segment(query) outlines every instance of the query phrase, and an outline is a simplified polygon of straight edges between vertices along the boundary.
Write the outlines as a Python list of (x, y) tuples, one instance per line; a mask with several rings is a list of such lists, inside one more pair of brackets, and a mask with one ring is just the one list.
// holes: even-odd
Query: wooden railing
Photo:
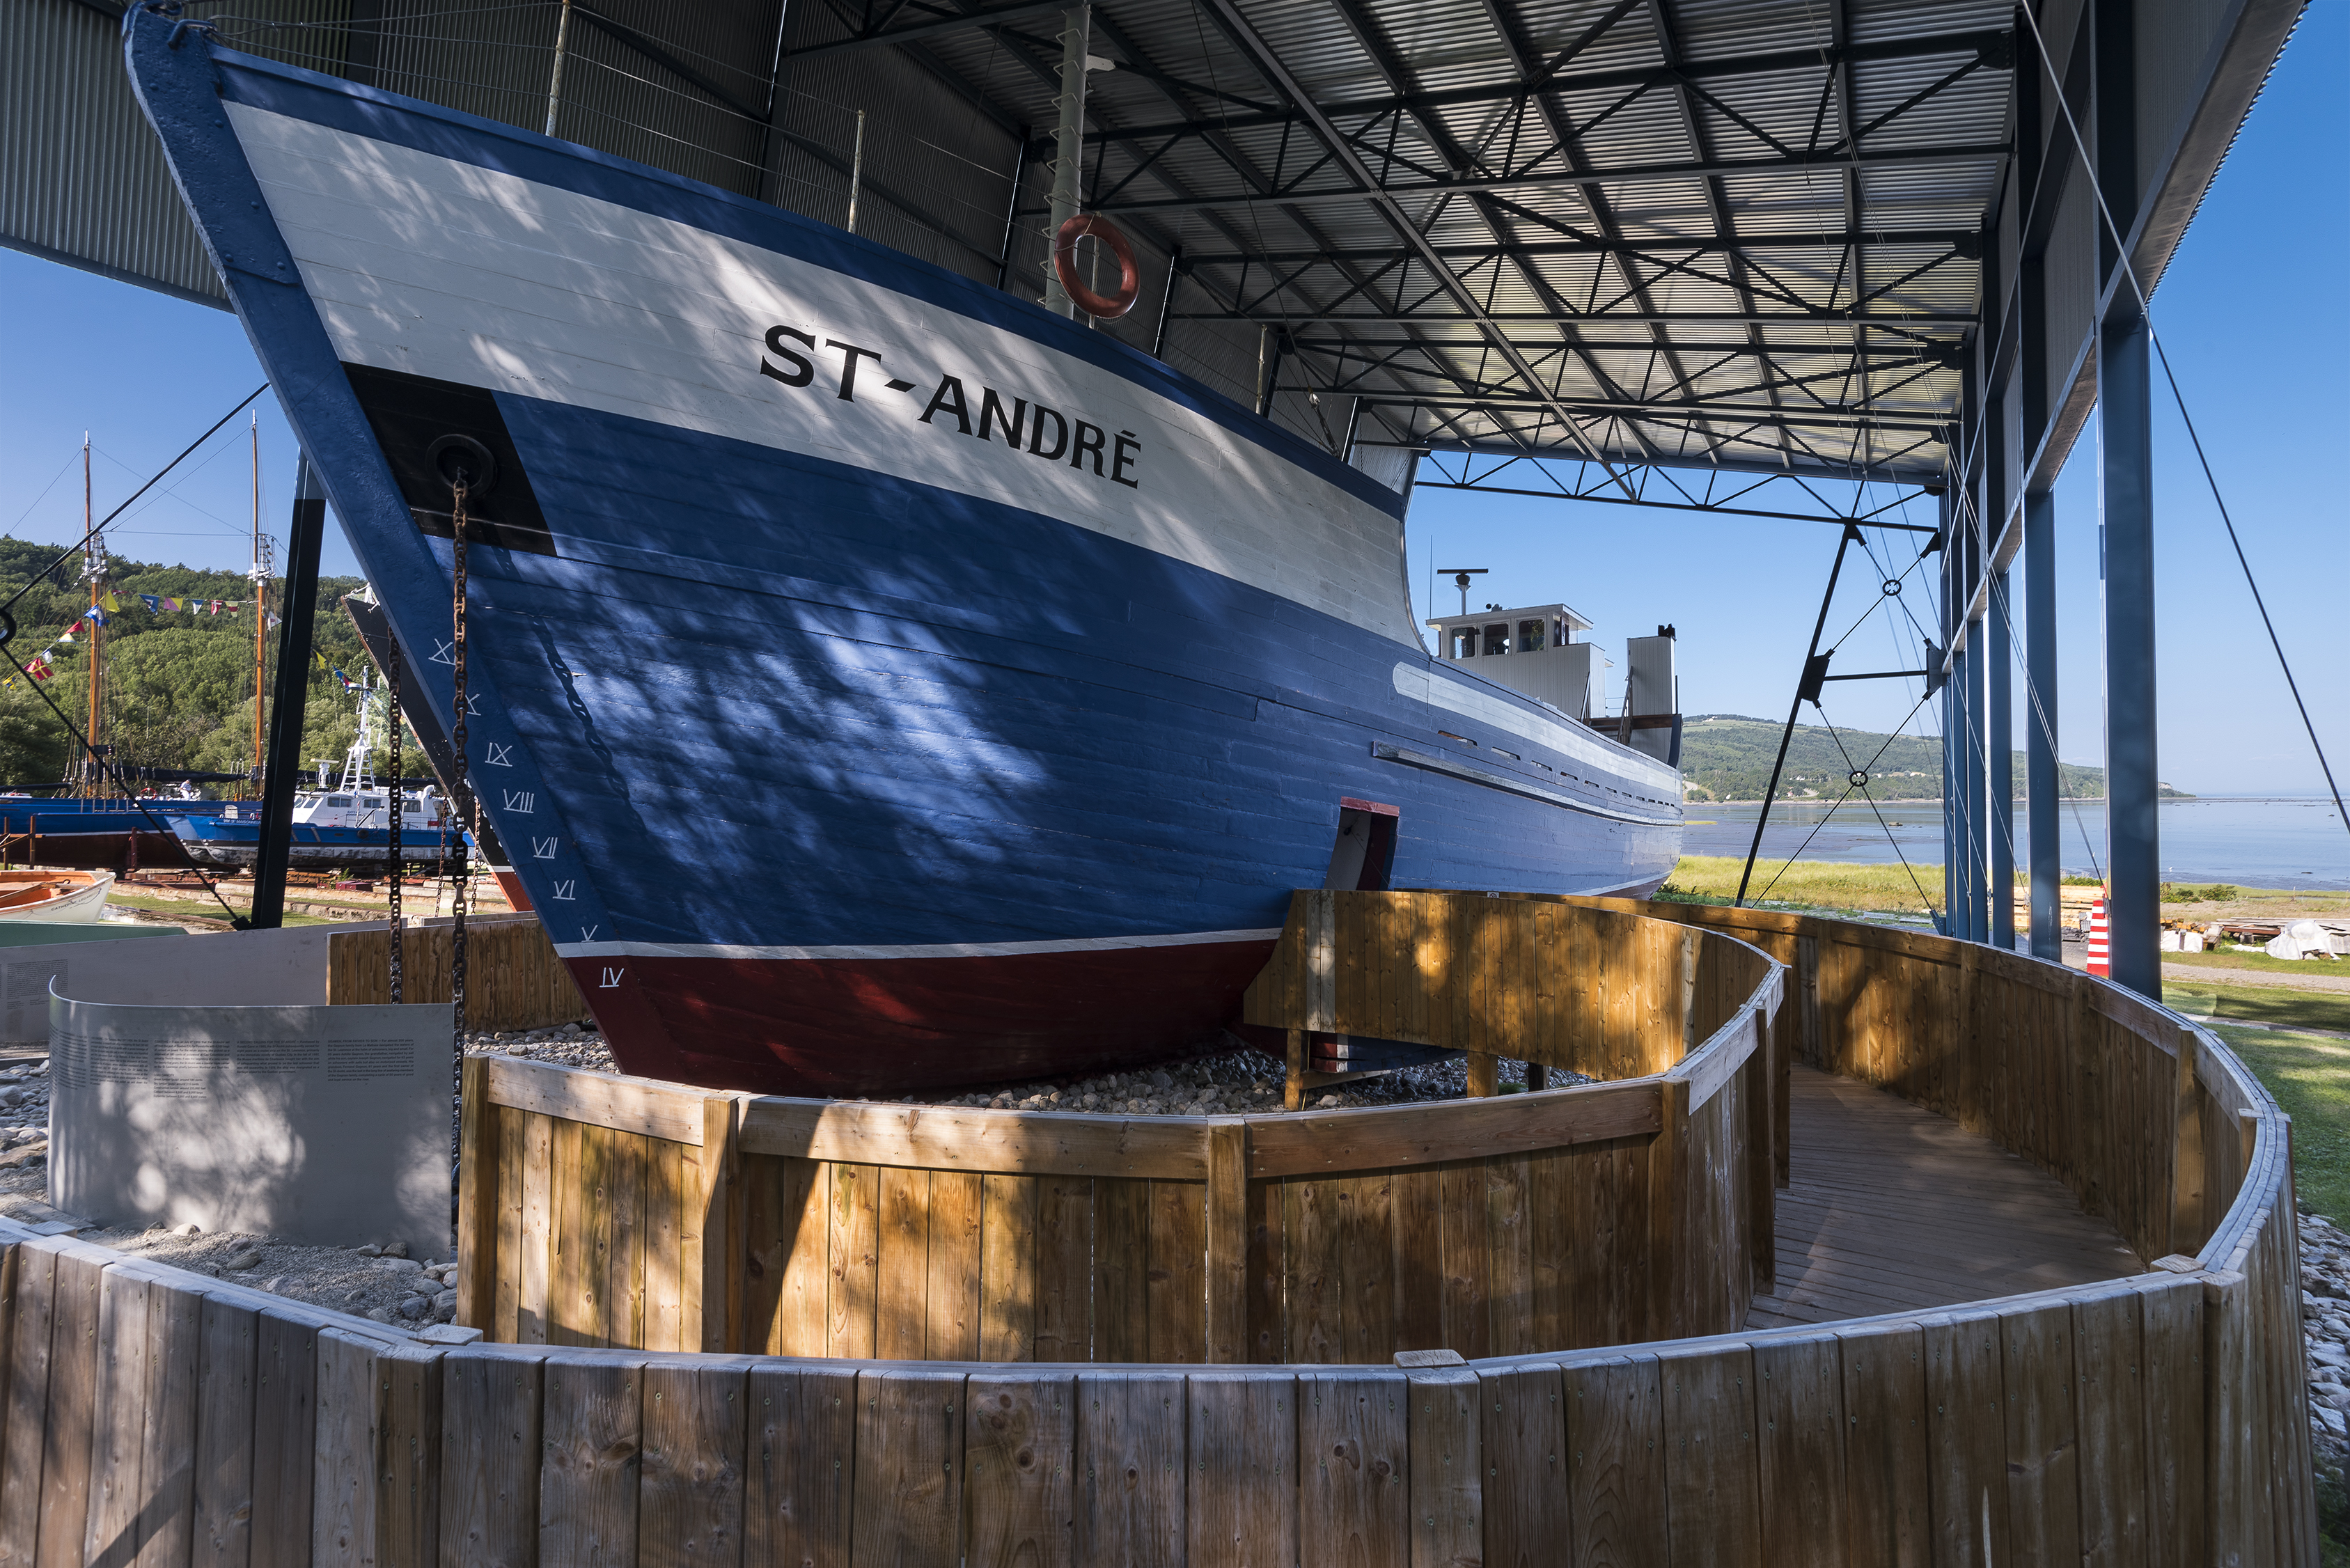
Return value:
[(1734, 1329), (1772, 1266), (1774, 1062), (1768, 1046), (1780, 970), (1751, 945), (1637, 916), (1469, 896), (1302, 893), (1273, 961), (1246, 1000), (1248, 1021), (1461, 1046), (1626, 1080), (1499, 1098), (1283, 1116), (1129, 1118), (723, 1095), (500, 1058), (468, 1062), (460, 1318), (500, 1342), (923, 1360), (1386, 1363), (1399, 1351), (1448, 1348), (1469, 1357)]
[[(2199, 1242), (2129, 1280), (1833, 1324), (1455, 1363), (1445, 1352), (1402, 1355), (1408, 1366), (1191, 1366), (817, 1360), (583, 1347), (425, 1345), (377, 1324), (0, 1223), (0, 1563), (665, 1563), (696, 1561), (852, 1564), (1420, 1563), (2314, 1563), (2318, 1556), (2303, 1398), (2289, 1128), (2272, 1100), (2217, 1040), (2098, 983), (1929, 938), (1767, 914), (1657, 908), (1785, 953), (1812, 1010), (1790, 1040), (1811, 1060), (1962, 1113), (2073, 1182), (2139, 1245)], [(736, 1122), (732, 1097), (695, 1140), (682, 1104), (608, 1079), (605, 1116), (679, 1149), (680, 1226), (733, 1190), (697, 1174)], [(2189, 1108), (2165, 1121), (2149, 1111), (2158, 1080)], [(923, 1127), (902, 1120), (889, 1137), (914, 1152)], [(805, 1127), (814, 1151), (835, 1134), (822, 1117)]]
[[(539, 919), (506, 917), (468, 923), (467, 1028), (477, 1031), (533, 1030), (591, 1017), (586, 1002)], [(363, 929), (330, 935), (328, 998), (329, 1004), (380, 1004), (389, 1002), (389, 930), (380, 924)], [(450, 926), (409, 927), (403, 933), (403, 1000), (410, 1002), (451, 1002), (453, 939)]]

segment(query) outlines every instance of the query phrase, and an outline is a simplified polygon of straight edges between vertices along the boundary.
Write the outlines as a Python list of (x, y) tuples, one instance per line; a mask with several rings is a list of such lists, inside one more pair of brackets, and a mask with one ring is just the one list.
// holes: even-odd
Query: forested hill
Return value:
[[(1799, 724), (1794, 732), (1779, 789), (1779, 798), (1835, 797), (1846, 790), (1848, 773), (1860, 766), (1869, 769), (1871, 794), (1879, 799), (1936, 799), (1941, 793), (1942, 744), (1938, 737), (1887, 736), (1882, 733)], [(1762, 796), (1782, 732), (1782, 722), (1731, 714), (1693, 715), (1685, 722), (1681, 762), (1690, 800), (1760, 800)], [(2062, 792), (2068, 796), (2100, 799), (2106, 792), (2103, 769), (2061, 763)], [(2020, 795), (2025, 784), (2025, 755), (2020, 751), (2013, 753), (2014, 784)]]
[[(108, 742), (123, 764), (240, 773), (253, 765), (255, 587), (244, 575), (110, 557), (107, 581), (120, 608), (107, 612), (101, 695)], [(18, 629), (6, 646), (0, 691), (0, 786), (16, 787), (59, 780), (71, 745), (68, 732), (40, 698), (45, 695), (83, 725), (88, 714), (88, 625), (80, 619), (91, 602), (78, 551), (50, 569), (61, 548), (0, 535), (0, 602), (42, 574), (12, 610)], [(356, 733), (356, 709), (337, 680), (313, 659), (307, 703), (303, 760), (339, 757)], [(321, 577), (315, 622), (316, 645), (328, 664), (356, 676), (366, 657), (340, 602), (363, 584), (356, 577)], [(203, 604), (202, 611), (150, 611), (141, 594)], [(51, 674), (36, 692), (25, 667), (47, 649)], [(265, 636), (269, 689), (274, 689), (279, 628)], [(273, 612), (283, 604), (283, 578), (269, 583), (267, 599)], [(213, 601), (244, 601), (235, 612), (209, 613)], [(57, 640), (70, 628), (74, 642)]]

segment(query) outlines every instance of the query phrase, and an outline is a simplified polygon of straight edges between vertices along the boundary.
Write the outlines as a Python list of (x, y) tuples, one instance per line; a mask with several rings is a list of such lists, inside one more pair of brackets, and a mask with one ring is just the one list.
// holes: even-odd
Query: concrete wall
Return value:
[[(113, 1225), (185, 1224), (328, 1244), (404, 1241), (418, 1257), (445, 1251), (452, 1219), (452, 1014), (448, 1005), (221, 1007), (111, 1005), (52, 998), (49, 1199), (57, 1207)], [(226, 945), (193, 940), (129, 946), (164, 952)]]

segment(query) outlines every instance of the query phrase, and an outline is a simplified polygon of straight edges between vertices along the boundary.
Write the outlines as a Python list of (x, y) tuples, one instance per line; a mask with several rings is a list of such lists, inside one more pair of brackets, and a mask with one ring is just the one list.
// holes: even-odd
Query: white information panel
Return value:
[(273, 1235), (307, 1243), (342, 1245), (403, 1241), (416, 1258), (445, 1255), (452, 1225), (452, 1009), (447, 1004), (348, 1006), (157, 1006), (82, 1002), (51, 993), (51, 1110), (49, 1201), (67, 1211), (116, 1226), (195, 1223), (203, 1229)]

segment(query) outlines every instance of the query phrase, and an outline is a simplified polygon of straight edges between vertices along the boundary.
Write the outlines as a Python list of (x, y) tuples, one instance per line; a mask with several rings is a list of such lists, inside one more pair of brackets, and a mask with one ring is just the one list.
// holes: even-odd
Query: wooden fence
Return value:
[[(2136, 1279), (1829, 1325), (1455, 1363), (1445, 1352), (1402, 1355), (1408, 1366), (1211, 1366), (839, 1361), (582, 1347), (427, 1345), (380, 1326), (0, 1222), (0, 1563), (316, 1564), (810, 1563), (827, 1568), (1139, 1563), (1230, 1565), (1918, 1563), (2306, 1564), (2318, 1559), (2305, 1417), (2288, 1125), (2218, 1041), (2094, 982), (1940, 941), (1773, 915), (1658, 909), (1785, 947), (1811, 1010), (1788, 1034), (1809, 1059), (1956, 1106), (2110, 1205), (2125, 1234), (2203, 1237)], [(646, 1101), (640, 1135), (696, 1149), (672, 1103)], [(2145, 1109), (2158, 1079), (2188, 1108), (2165, 1122)], [(635, 1089), (610, 1080), (614, 1117)]]
[(1758, 1282), (1769, 1288), (1776, 1069), (1768, 1044), (1780, 971), (1748, 944), (1637, 916), (1468, 896), (1302, 893), (1272, 962), (1246, 1000), (1248, 1022), (1405, 1038), (1591, 1072), (1640, 1074), (1618, 1083), (1451, 1103), (1284, 1116), (1128, 1118), (722, 1095), (507, 1059), (469, 1062), (460, 1319), (504, 1343), (987, 1362), (1386, 1363), (1399, 1351), (1449, 1349), (1471, 1356), (1724, 1331), (1742, 1324)]
[[(512, 1031), (534, 1029), (590, 1018), (588, 1006), (538, 919), (527, 917), (468, 921), (467, 1023), (470, 1031)], [(390, 930), (380, 925), (329, 936), (328, 1004), (388, 1004)], [(411, 1002), (451, 1002), (453, 937), (448, 925), (409, 927), (403, 933), (403, 1001)]]

